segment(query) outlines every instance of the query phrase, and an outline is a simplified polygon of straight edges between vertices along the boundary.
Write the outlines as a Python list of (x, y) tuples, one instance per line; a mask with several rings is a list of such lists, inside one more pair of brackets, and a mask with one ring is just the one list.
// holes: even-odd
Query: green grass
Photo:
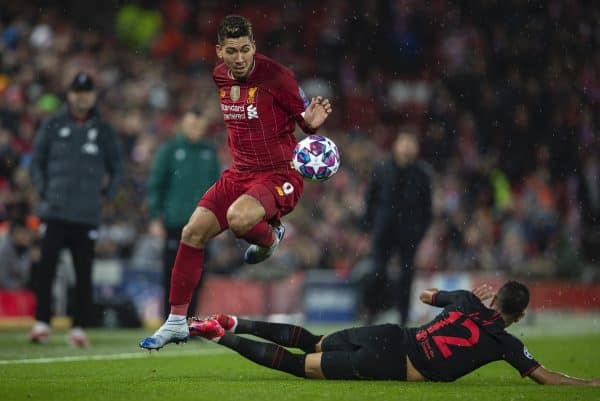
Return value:
[[(193, 341), (184, 346), (168, 346), (162, 351), (150, 354), (137, 348), (136, 343), (147, 331), (117, 330), (96, 330), (89, 333), (94, 346), (84, 350), (75, 349), (65, 345), (62, 336), (55, 336), (50, 344), (43, 346), (27, 344), (24, 332), (0, 333), (0, 399), (8, 401), (19, 400), (86, 400), (140, 400), (248, 400), (252, 401), (317, 400), (458, 400), (462, 401), (477, 400), (600, 400), (600, 388), (566, 386), (562, 387), (539, 386), (527, 379), (523, 379), (507, 364), (500, 362), (493, 363), (453, 383), (354, 382), (305, 380), (261, 367), (240, 357), (231, 351), (203, 341)], [(524, 340), (535, 357), (549, 368), (584, 377), (600, 376), (600, 332), (571, 336), (524, 336)], [(99, 356), (104, 357), (127, 352), (126, 359), (104, 360), (66, 361), (46, 363), (9, 363), (5, 361), (38, 358)]]

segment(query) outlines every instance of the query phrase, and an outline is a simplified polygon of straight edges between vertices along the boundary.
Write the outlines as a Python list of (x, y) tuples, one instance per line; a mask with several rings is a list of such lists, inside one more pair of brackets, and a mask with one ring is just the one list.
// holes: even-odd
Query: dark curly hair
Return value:
[(219, 44), (223, 44), (224, 40), (228, 38), (237, 38), (247, 36), (252, 42), (253, 38), (252, 26), (249, 20), (242, 16), (238, 15), (229, 15), (224, 17), (219, 25), (217, 39)]

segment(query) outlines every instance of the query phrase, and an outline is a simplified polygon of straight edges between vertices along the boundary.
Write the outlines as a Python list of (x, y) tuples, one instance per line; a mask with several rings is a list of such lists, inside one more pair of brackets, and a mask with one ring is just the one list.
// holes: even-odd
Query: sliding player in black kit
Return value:
[[(521, 283), (509, 280), (494, 295), (489, 286), (484, 285), (472, 291), (441, 291), (434, 289), (423, 291), (419, 298), (425, 303), (445, 309), (429, 323), (417, 328), (405, 328), (392, 324), (347, 329), (324, 336), (316, 335), (299, 326), (248, 320), (221, 314), (202, 320), (190, 320), (190, 335), (204, 337), (234, 350), (244, 357), (264, 366), (302, 377), (323, 379), (425, 381), (453, 381), (492, 361), (504, 360), (518, 370), (523, 377), (527, 376), (539, 384), (568, 384), (600, 386), (600, 379), (579, 379), (548, 370), (538, 363), (519, 339), (506, 332), (505, 328), (521, 319), (529, 302), (529, 290)], [(266, 343), (245, 338), (237, 334), (251, 334), (273, 342)], [(305, 354), (292, 354), (283, 347), (300, 348)], [(493, 297), (490, 308), (481, 302)]]

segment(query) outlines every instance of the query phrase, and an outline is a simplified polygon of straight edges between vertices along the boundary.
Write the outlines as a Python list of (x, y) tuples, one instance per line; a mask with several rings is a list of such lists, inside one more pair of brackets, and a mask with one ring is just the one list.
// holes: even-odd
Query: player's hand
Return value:
[(491, 298), (495, 295), (495, 293), (493, 289), (490, 285), (486, 284), (483, 284), (479, 286), (472, 290), (472, 293), (483, 302)]
[(324, 123), (328, 116), (332, 111), (331, 105), (328, 99), (324, 99), (322, 96), (312, 97), (310, 104), (304, 113), (304, 119), (308, 126), (313, 129), (317, 129)]

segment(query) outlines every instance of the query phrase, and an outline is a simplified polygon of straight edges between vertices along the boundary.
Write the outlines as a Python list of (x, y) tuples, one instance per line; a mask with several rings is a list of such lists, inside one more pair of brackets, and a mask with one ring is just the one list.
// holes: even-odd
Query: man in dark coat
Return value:
[[(372, 231), (372, 255), (374, 270), (365, 278), (362, 295), (368, 321), (372, 321), (378, 313), (387, 307), (389, 299), (397, 308), (400, 315), (400, 324), (405, 325), (408, 318), (411, 288), (414, 275), (414, 259), (417, 248), (432, 220), (431, 180), (428, 166), (417, 160), (419, 149), (418, 140), (413, 133), (401, 132), (394, 142), (391, 157), (381, 162), (375, 167), (366, 195), (366, 208), (365, 225)], [(396, 253), (400, 258), (400, 273), (397, 282), (393, 283), (388, 279), (387, 266), (390, 259)]]
[(73, 325), (68, 338), (69, 342), (82, 347), (89, 343), (83, 330), (92, 314), (92, 289), (91, 276), (95, 242), (98, 236), (97, 229), (100, 223), (103, 200), (113, 198), (123, 177), (123, 156), (118, 138), (112, 127), (102, 119), (95, 107), (97, 96), (92, 78), (87, 73), (77, 73), (69, 88), (66, 107), (43, 123), (35, 138), (30, 171), (33, 182), (40, 196), (39, 217), (43, 220), (41, 238), (41, 260), (38, 267), (33, 271), (33, 283), (37, 298), (36, 321), (29, 337), (32, 342), (46, 343), (50, 335), (51, 291), (60, 251), (67, 247), (71, 253), (76, 274), (75, 307)]

